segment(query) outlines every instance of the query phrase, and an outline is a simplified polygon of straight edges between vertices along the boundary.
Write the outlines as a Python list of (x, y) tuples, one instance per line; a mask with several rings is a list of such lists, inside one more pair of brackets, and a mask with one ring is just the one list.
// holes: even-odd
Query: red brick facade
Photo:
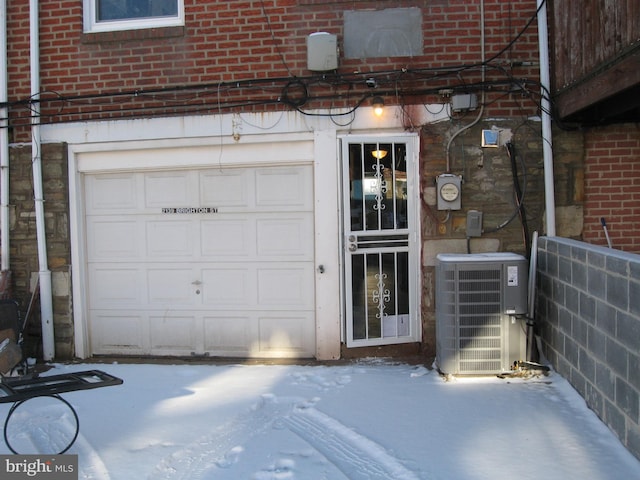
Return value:
[(640, 253), (640, 238), (638, 234), (640, 223), (640, 211), (638, 199), (640, 195), (640, 124), (624, 124), (589, 130), (585, 135), (585, 204), (583, 237), (586, 242), (606, 246), (607, 242), (600, 218), (604, 218), (613, 248), (634, 253)]
[[(437, 0), (426, 2), (364, 2), (293, 0), (206, 2), (185, 1), (185, 26), (88, 34), (83, 32), (82, 0), (60, 2), (40, 2), (40, 48), (43, 122), (52, 122), (106, 118), (216, 112), (222, 110), (282, 108), (282, 91), (290, 79), (304, 79), (310, 89), (305, 109), (326, 106), (354, 105), (358, 99), (369, 94), (364, 80), (367, 75), (379, 74), (380, 91), (396, 97), (388, 103), (415, 103), (416, 99), (442, 100), (435, 92), (442, 88), (463, 88), (480, 80), (481, 46), (480, 3), (461, 0)], [(490, 65), (486, 70), (486, 82), (491, 83), (485, 100), (494, 116), (518, 116), (535, 113), (540, 89), (537, 84), (537, 36), (535, 19), (518, 39), (510, 44), (535, 15), (535, 2), (531, 0), (508, 2), (485, 0), (485, 57)], [(306, 66), (306, 38), (311, 33), (325, 31), (343, 38), (344, 10), (382, 9), (401, 7), (422, 7), (424, 55), (411, 57), (347, 59), (340, 55), (338, 72), (315, 76)], [(9, 101), (29, 100), (29, 5), (24, 2), (10, 2), (8, 7), (9, 65)], [(28, 123), (29, 106), (17, 104), (12, 107), (11, 114), (15, 127)], [(512, 79), (531, 81), (520, 93), (510, 83)]]

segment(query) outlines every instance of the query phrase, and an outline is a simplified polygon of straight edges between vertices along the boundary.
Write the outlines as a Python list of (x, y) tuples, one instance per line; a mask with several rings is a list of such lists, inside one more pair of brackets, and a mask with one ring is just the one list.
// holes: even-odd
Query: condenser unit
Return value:
[(482, 254), (438, 254), (436, 262), (436, 362), (441, 373), (457, 375), (496, 374), (510, 371), (515, 361), (526, 360), (526, 326), (523, 317), (527, 310), (528, 276), (528, 262), (523, 256), (513, 253), (486, 253)]

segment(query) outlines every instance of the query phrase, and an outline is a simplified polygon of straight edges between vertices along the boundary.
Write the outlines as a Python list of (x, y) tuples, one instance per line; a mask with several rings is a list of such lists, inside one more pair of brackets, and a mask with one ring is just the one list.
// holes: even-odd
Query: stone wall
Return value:
[[(71, 294), (68, 191), (67, 148), (64, 144), (42, 145), (42, 163), (45, 221), (48, 262), (48, 267), (52, 274), (53, 302), (53, 313), (56, 355), (56, 359), (68, 359), (74, 356), (73, 329), (71, 310)], [(35, 212), (31, 148), (30, 144), (13, 144), (10, 149), (10, 200), (10, 265), (13, 283), (13, 296), (19, 302), (22, 315), (26, 314), (37, 281), (39, 269), (38, 249)], [(25, 330), (25, 355), (41, 358), (41, 337), (39, 303), (36, 303), (28, 320), (28, 324)]]
[[(524, 192), (524, 204), (528, 232), (539, 231), (543, 228), (544, 206), (544, 178), (540, 121), (523, 118), (486, 118), (454, 138), (450, 145), (447, 163), (447, 146), (452, 136), (470, 120), (466, 117), (460, 121), (443, 122), (424, 126), (421, 133), (421, 146), (422, 238), (422, 303), (423, 347), (427, 355), (435, 355), (435, 260), (438, 253), (457, 253), (512, 252), (528, 255), (528, 246), (523, 233), (523, 224), (516, 211), (512, 165), (506, 147), (481, 148), (482, 129), (500, 131), (501, 143), (512, 142), (515, 148), (515, 163), (520, 184)], [(462, 176), (462, 197), (460, 210), (437, 210), (436, 176), (448, 171), (453, 174)], [(466, 221), (469, 209), (483, 212), (483, 234), (467, 240)], [(580, 165), (582, 159), (579, 149), (577, 155), (564, 157), (564, 163)], [(563, 169), (558, 177), (559, 182), (568, 182)]]
[(558, 373), (565, 377), (584, 398), (588, 405), (617, 436), (636, 457), (640, 458), (640, 305), (640, 256), (559, 237), (540, 237), (538, 252), (538, 301), (537, 320), (545, 354)]

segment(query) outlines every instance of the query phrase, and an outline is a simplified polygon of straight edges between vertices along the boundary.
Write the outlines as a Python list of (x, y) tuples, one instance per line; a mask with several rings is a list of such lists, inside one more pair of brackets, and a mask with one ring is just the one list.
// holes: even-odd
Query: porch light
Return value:
[(382, 98), (378, 96), (377, 96), (372, 99), (372, 105), (374, 113), (377, 117), (383, 116), (382, 115), (384, 107), (384, 102)]

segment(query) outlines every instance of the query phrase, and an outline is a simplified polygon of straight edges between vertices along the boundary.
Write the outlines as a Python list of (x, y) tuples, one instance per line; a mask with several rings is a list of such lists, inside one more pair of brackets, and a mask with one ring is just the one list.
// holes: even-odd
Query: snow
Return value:
[[(423, 366), (395, 363), (389, 360), (368, 359), (341, 365), (176, 364), (57, 364), (44, 375), (99, 369), (123, 379), (125, 384), (62, 394), (78, 413), (81, 433), (67, 454), (78, 454), (79, 479), (144, 480), (204, 479), (225, 480), (306, 480), (557, 479), (640, 479), (640, 462), (628, 452), (564, 379), (555, 373), (527, 378), (446, 378)], [(62, 404), (44, 406), (30, 399), (21, 409), (34, 402), (28, 416), (15, 431), (9, 429), (10, 444), (43, 449), (53, 449), (67, 432), (74, 431), (73, 416)], [(0, 417), (5, 418), (11, 405), (0, 404)], [(8, 447), (1, 442), (0, 454), (10, 454)], [(44, 416), (48, 420), (40, 424), (33, 419)]]

